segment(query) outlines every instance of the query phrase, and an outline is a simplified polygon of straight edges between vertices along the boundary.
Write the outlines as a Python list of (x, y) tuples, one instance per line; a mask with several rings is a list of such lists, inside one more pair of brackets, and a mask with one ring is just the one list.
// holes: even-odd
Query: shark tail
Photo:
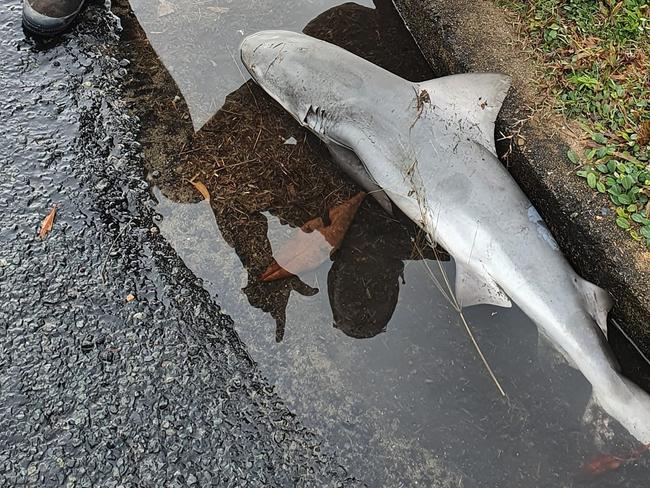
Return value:
[(650, 395), (637, 385), (612, 369), (610, 377), (606, 382), (599, 384), (594, 384), (592, 393), (593, 399), (605, 412), (613, 418), (644, 446), (650, 443)]

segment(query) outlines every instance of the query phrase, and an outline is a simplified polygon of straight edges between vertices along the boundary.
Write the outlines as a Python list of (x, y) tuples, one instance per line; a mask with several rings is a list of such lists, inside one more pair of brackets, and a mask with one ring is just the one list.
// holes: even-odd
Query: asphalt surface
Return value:
[[(91, 5), (83, 14), (80, 25), (58, 43), (44, 48), (25, 38), (20, 25), (20, 1), (0, 0), (0, 309), (0, 486), (348, 486), (361, 484), (350, 478), (333, 448), (300, 425), (253, 364), (233, 330), (232, 320), (223, 314), (158, 233), (149, 187), (139, 162), (138, 118), (130, 115), (120, 89), (128, 73), (128, 62), (115, 58), (120, 23), (103, 6)], [(44, 241), (36, 237), (40, 223), (55, 204), (59, 210), (51, 233)]]

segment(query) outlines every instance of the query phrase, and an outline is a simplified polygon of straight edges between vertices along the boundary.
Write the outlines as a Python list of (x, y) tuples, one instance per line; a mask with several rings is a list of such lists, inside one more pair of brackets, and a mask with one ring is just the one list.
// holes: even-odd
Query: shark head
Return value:
[(342, 112), (342, 108), (353, 106), (349, 101), (355, 98), (363, 84), (363, 76), (354, 65), (339, 69), (337, 62), (341, 49), (303, 34), (284, 31), (262, 31), (244, 38), (240, 48), (242, 62), (254, 80), (259, 85), (300, 123), (308, 126), (322, 138), (327, 141), (326, 128), (331, 128), (333, 117)]
[[(309, 37), (291, 31), (267, 30), (252, 34), (244, 38), (240, 46), (240, 54), (243, 63), (253, 78), (259, 83), (273, 78), (271, 70), (276, 63), (279, 67), (286, 64), (283, 60), (292, 52), (308, 48)], [(274, 72), (277, 76), (277, 66)], [(285, 72), (284, 76), (290, 74)], [(299, 62), (299, 58), (294, 61)]]

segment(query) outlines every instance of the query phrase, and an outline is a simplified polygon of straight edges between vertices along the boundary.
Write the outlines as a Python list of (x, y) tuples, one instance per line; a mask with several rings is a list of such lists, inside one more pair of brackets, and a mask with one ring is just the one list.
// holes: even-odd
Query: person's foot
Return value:
[(23, 0), (23, 12), (22, 16), (24, 28), (32, 33), (43, 36), (54, 36), (61, 33), (69, 27), (80, 12), (85, 0)]

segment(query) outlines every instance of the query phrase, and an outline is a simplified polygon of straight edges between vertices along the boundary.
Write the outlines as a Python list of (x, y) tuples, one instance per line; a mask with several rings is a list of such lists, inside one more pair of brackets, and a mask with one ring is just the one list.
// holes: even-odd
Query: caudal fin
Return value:
[(597, 404), (601, 406), (604, 411), (619, 422), (631, 435), (644, 445), (650, 443), (650, 395), (638, 386), (618, 373), (613, 372), (615, 380), (593, 385), (593, 398)]

